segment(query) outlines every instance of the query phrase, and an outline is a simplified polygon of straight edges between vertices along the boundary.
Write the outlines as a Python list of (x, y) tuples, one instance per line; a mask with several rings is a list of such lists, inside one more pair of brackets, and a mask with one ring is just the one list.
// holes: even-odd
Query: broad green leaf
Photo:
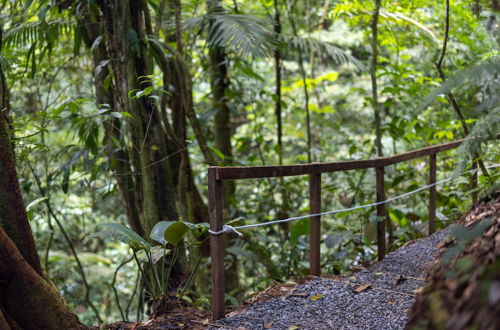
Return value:
[(154, 246), (149, 250), (141, 250), (137, 252), (137, 258), (142, 262), (149, 262), (149, 259), (146, 253), (150, 254), (151, 259), (155, 265), (159, 260), (161, 260), (163, 256), (169, 255), (172, 251), (170, 249), (166, 249), (162, 246)]
[(176, 221), (167, 228), (164, 234), (165, 240), (174, 246), (178, 244), (186, 234), (190, 231), (190, 227), (187, 223), (180, 221)]
[(153, 228), (151, 232), (150, 237), (154, 240), (164, 245), (168, 243), (173, 245), (177, 245), (182, 239), (190, 230), (190, 226), (193, 225), (180, 221), (159, 221)]
[(141, 237), (135, 232), (128, 227), (122, 224), (116, 223), (110, 223), (102, 225), (108, 229), (92, 234), (89, 238), (95, 237), (116, 239), (128, 245), (135, 250), (139, 250), (146, 249), (150, 248), (150, 244), (146, 240)]
[(187, 222), (181, 221), (159, 221), (153, 228), (149, 237), (163, 245), (169, 243), (173, 245), (177, 245), (184, 237), (190, 231), (196, 239), (208, 231), (209, 227), (209, 223), (203, 223), (195, 224)]
[[(300, 237), (309, 233), (309, 223), (309, 219), (301, 219), (293, 224), (291, 227), (290, 232), (290, 241), (293, 247), (297, 244)], [(314, 220), (310, 220), (311, 221), (316, 221)]]
[(164, 237), (165, 232), (168, 227), (175, 222), (173, 221), (159, 221), (159, 222), (155, 224), (155, 225), (151, 231), (150, 236), (150, 238), (159, 243), (163, 245), (164, 245), (168, 244)]

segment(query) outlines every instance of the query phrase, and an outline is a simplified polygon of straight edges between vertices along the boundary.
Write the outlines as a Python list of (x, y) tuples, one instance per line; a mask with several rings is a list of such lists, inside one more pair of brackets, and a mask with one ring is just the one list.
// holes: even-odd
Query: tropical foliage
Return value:
[[(453, 95), (470, 130), (469, 139), (459, 151), (451, 151), (438, 160), (439, 179), (469, 170), (472, 160), (492, 164), (500, 162), (500, 147), (495, 137), (500, 131), (499, 15), (497, 1), (457, 0), (450, 3), (449, 32), (445, 33), (446, 1), (291, 0), (233, 1), (211, 0), (145, 0), (1, 1), (1, 5), (0, 63), (2, 84), (0, 129), (8, 133), (28, 217), (43, 268), (83, 323), (96, 324), (105, 321), (145, 319), (155, 309), (174, 299), (199, 308), (209, 308), (209, 277), (207, 183), (207, 166), (288, 164), (362, 159), (394, 154), (465, 137), (462, 121), (457, 116), (449, 96)], [(246, 230), (242, 239), (231, 236), (227, 241), (227, 304), (237, 304), (243, 297), (272, 283), (308, 274), (308, 219), (285, 225)], [(224, 186), (224, 218), (246, 224), (273, 220), (309, 213), (306, 177), (232, 182)], [(322, 268), (326, 274), (341, 274), (376, 258), (376, 216), (373, 208), (325, 217), (322, 235)], [(323, 176), (323, 209), (334, 210), (375, 201), (375, 175), (369, 169)], [(452, 223), (471, 203), (471, 188), (483, 193), (494, 187), (500, 172), (491, 169), (487, 175), (480, 171), (478, 188), (470, 187), (471, 173), (460, 175), (451, 183), (437, 189), (438, 228)], [(428, 196), (424, 192), (390, 204), (392, 249), (425, 234)], [(427, 161), (423, 159), (386, 168), (387, 196), (395, 196), (423, 186), (427, 181)], [(441, 67), (447, 78), (445, 84), (435, 65), (441, 55), (445, 36), (449, 39)], [(378, 17), (376, 39), (374, 43), (374, 12)]]

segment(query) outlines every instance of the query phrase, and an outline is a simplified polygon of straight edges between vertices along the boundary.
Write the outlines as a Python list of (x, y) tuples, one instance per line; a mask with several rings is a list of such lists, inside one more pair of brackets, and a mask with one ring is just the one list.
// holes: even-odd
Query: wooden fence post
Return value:
[[(386, 253), (385, 227), (386, 217), (386, 213), (385, 204), (377, 205), (377, 217), (378, 215), (377, 223), (377, 240), (378, 256), (378, 260), (382, 260)], [(385, 201), (384, 167), (376, 167), (376, 198), (377, 202)]]
[[(428, 223), (428, 235), (434, 234), (436, 227), (435, 223), (436, 215), (436, 187), (435, 185), (429, 188), (429, 205), (428, 210), (429, 214)], [(429, 157), (429, 184), (433, 184), (436, 183), (436, 159), (437, 155), (432, 153)]]
[[(210, 235), (211, 270), (211, 280), (212, 286), (211, 290), (212, 296), (212, 315), (213, 319), (217, 320), (221, 318), (225, 315), (225, 296), (224, 273), (224, 235)], [(209, 167), (208, 172), (208, 199), (209, 215), (210, 229), (213, 231), (221, 231), (223, 226), (222, 203), (222, 181), (216, 179), (217, 167)]]
[[(321, 227), (320, 216), (310, 217), (310, 275), (316, 276), (320, 276), (321, 272), (320, 267), (320, 249)], [(310, 174), (310, 213), (312, 214), (321, 213), (321, 173)]]
[[(475, 160), (472, 164), (472, 169), (475, 170), (472, 176), (471, 189), (476, 189), (478, 186), (478, 164)], [(477, 191), (473, 191), (472, 194), (472, 202), (474, 205), (477, 204), (478, 198), (478, 193)]]

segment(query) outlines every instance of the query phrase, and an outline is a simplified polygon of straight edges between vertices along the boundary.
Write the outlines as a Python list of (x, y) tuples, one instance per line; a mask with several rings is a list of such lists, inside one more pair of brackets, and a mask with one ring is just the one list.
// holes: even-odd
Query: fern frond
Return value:
[[(477, 120), (466, 139), (466, 140), (460, 147), (458, 153), (460, 155), (459, 162), (457, 166), (456, 173), (462, 173), (469, 163), (472, 158), (472, 155), (481, 155), (481, 146), (488, 141), (496, 139), (496, 135), (500, 133), (500, 107), (497, 103), (497, 106), (493, 108), (489, 108), (488, 112)], [(498, 147), (498, 141), (496, 140), (496, 143)]]
[(434, 89), (430, 94), (426, 96), (423, 107), (425, 107), (439, 95), (450, 93), (455, 88), (466, 86), (480, 86), (483, 101), (471, 110), (479, 115), (465, 141), (461, 146), (458, 154), (460, 155), (456, 173), (461, 173), (474, 155), (481, 155), (481, 146), (486, 142), (496, 138), (496, 135), (500, 133), (500, 96), (498, 92), (500, 89), (500, 57), (497, 56), (483, 63), (467, 68), (456, 73), (440, 86)]
[(450, 93), (453, 89), (466, 84), (472, 84), (478, 86), (493, 85), (493, 90), (499, 90), (500, 82), (500, 78), (498, 77), (500, 74), (500, 56), (493, 58), (486, 62), (467, 68), (456, 73), (448, 79), (437, 88), (436, 88), (429, 93), (424, 100), (423, 108), (427, 107), (437, 96)]
[(219, 47), (242, 56), (249, 56), (257, 58), (263, 58), (271, 56), (277, 47), (278, 43), (270, 28), (270, 23), (263, 19), (256, 17), (247, 15), (221, 14), (217, 14), (206, 15), (189, 19), (185, 21), (184, 25), (186, 29), (200, 28), (209, 30), (207, 40), (209, 47)]
[(307, 54), (313, 52), (317, 53), (320, 56), (332, 60), (335, 64), (352, 63), (361, 71), (365, 70), (365, 66), (357, 59), (348, 52), (331, 43), (323, 42), (313, 38), (304, 38), (292, 36), (282, 36), (284, 42), (287, 46), (288, 50), (293, 51), (300, 51)]

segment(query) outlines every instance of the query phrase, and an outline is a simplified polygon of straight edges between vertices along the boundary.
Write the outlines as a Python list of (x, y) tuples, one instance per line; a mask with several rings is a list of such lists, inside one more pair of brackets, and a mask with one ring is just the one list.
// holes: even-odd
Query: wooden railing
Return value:
[[(308, 175), (310, 176), (309, 186), (310, 196), (310, 214), (321, 213), (321, 174), (334, 172), (374, 168), (376, 172), (376, 202), (385, 201), (384, 176), (384, 169), (388, 166), (420, 157), (429, 156), (429, 184), (434, 184), (436, 180), (436, 154), (456, 148), (464, 141), (459, 140), (452, 142), (428, 147), (388, 157), (383, 157), (374, 159), (338, 162), (272, 166), (224, 167), (209, 167), (208, 172), (208, 196), (210, 229), (214, 232), (222, 231), (223, 225), (223, 205), (222, 182), (226, 180), (248, 179)], [(224, 274), (224, 240), (223, 235), (211, 235), (210, 240), (211, 253), (212, 305), (213, 319), (221, 319), (225, 313)], [(321, 227), (320, 216), (311, 217), (310, 226), (310, 274), (314, 276), (320, 276), (320, 249)], [(381, 204), (376, 207), (378, 216), (384, 220), (377, 222), (377, 247), (379, 261), (386, 255), (385, 227), (388, 219), (385, 204)], [(429, 210), (428, 230), (431, 235), (435, 230), (436, 206), (436, 187), (432, 185), (429, 189)], [(472, 187), (477, 187), (477, 172), (472, 176)], [(474, 204), (478, 199), (475, 191), (472, 196)], [(477, 168), (475, 161), (472, 168)]]

